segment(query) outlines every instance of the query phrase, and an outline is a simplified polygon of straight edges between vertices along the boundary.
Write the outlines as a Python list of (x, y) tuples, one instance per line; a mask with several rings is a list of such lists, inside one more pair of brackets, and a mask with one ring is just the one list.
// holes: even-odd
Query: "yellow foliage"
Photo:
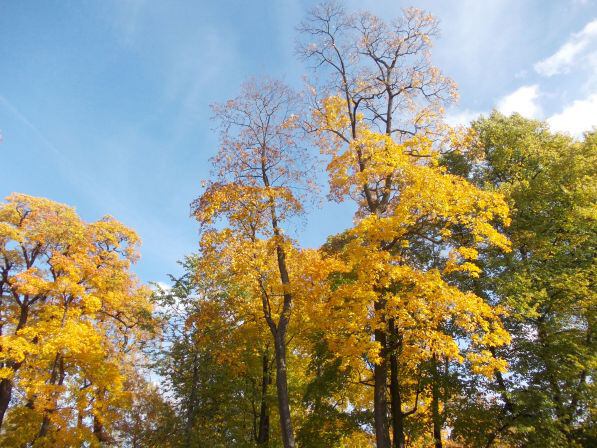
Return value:
[[(72, 208), (46, 199), (13, 193), (0, 207), (0, 267), (6, 275), (2, 280), (3, 299), (0, 308), (3, 318), (0, 359), (3, 365), (0, 371), (0, 377), (21, 394), (30, 405), (26, 410), (20, 404), (9, 410), (6, 429), (0, 439), (0, 443), (10, 445), (14, 439), (30, 442), (36, 439), (35, 446), (73, 446), (85, 443), (98, 444), (93, 431), (85, 426), (92, 417), (101, 415), (103, 427), (108, 433), (120, 410), (125, 409), (130, 398), (123, 388), (124, 379), (135, 362), (136, 351), (129, 342), (147, 339), (152, 323), (148, 289), (139, 285), (129, 268), (136, 259), (139, 239), (135, 233), (109, 216), (93, 223), (83, 222)], [(42, 420), (48, 423), (45, 434), (39, 434)]]
[[(341, 278), (328, 295), (321, 295), (320, 322), (332, 351), (355, 371), (367, 370), (367, 364), (379, 364), (388, 352), (373, 336), (375, 330), (387, 331), (390, 321), (397, 334), (388, 333), (388, 338), (399, 337), (399, 349), (395, 348), (402, 371), (416, 372), (433, 357), (456, 362), (469, 361), (476, 372), (489, 376), (506, 368), (504, 361), (494, 358), (489, 348), (509, 343), (509, 336), (501, 322), (501, 310), (491, 306), (475, 294), (462, 291), (449, 282), (448, 276), (457, 274), (478, 277), (482, 271), (476, 263), (480, 250), (492, 246), (507, 252), (511, 249), (508, 239), (496, 229), (496, 224), (509, 225), (508, 206), (501, 194), (481, 190), (462, 178), (447, 173), (438, 163), (439, 151), (447, 146), (452, 150), (462, 150), (473, 138), (469, 131), (445, 128), (444, 138), (438, 143), (436, 136), (421, 132), (398, 143), (391, 137), (368, 128), (367, 123), (356, 117), (356, 134), (349, 139), (342, 138), (351, 122), (345, 114), (346, 102), (338, 96), (324, 100), (322, 109), (314, 113), (315, 126), (320, 132), (322, 150), (331, 156), (328, 168), (331, 197), (340, 201), (350, 196), (358, 205), (355, 225), (343, 234), (325, 260), (334, 263), (336, 277)], [(417, 260), (421, 250), (434, 252), (434, 263)], [(455, 329), (468, 340), (463, 346), (449, 328)]]

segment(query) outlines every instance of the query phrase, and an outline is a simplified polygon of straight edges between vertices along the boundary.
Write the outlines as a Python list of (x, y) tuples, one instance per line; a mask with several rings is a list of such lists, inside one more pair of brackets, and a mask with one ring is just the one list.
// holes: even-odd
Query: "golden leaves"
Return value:
[[(346, 239), (335, 256), (345, 264), (337, 273), (346, 279), (334, 288), (329, 299), (327, 337), (339, 357), (358, 360), (360, 355), (374, 363), (379, 362), (382, 346), (372, 344), (372, 331), (387, 331), (387, 322), (392, 321), (401, 337), (401, 362), (414, 367), (436, 355), (462, 363), (464, 358), (455, 336), (446, 329), (453, 326), (468, 338), (467, 359), (484, 373), (503, 368), (502, 364), (485, 353), (485, 347), (494, 347), (508, 343), (508, 336), (500, 321), (500, 313), (474, 294), (461, 291), (449, 283), (446, 277), (456, 271), (477, 278), (482, 270), (475, 264), (481, 248), (493, 246), (505, 251), (510, 251), (509, 240), (494, 226), (499, 223), (509, 225), (508, 207), (502, 195), (480, 190), (463, 178), (449, 174), (437, 163), (438, 152), (433, 143), (435, 135), (422, 132), (397, 144), (391, 136), (370, 130), (362, 121), (357, 121), (358, 137), (345, 141), (337, 137), (350, 122), (343, 108), (346, 104), (337, 96), (323, 101), (323, 112), (315, 116), (323, 133), (336, 126), (326, 144), (334, 146), (328, 168), (331, 194), (337, 201), (349, 196), (359, 203), (358, 218), (354, 227), (346, 232)], [(472, 141), (472, 133), (448, 129), (442, 144), (459, 151)], [(436, 266), (423, 268), (415, 262), (420, 251), (436, 252)], [(430, 121), (436, 118), (420, 116), (420, 120)], [(421, 109), (420, 114), (432, 113)]]
[[(74, 409), (82, 419), (108, 403), (116, 410), (125, 405), (122, 382), (135, 359), (135, 351), (123, 341), (130, 340), (141, 341), (147, 338), (147, 329), (151, 324), (151, 308), (148, 289), (140, 286), (128, 267), (136, 259), (139, 239), (136, 233), (109, 216), (93, 223), (84, 223), (71, 208), (46, 199), (13, 193), (0, 207), (0, 266), (6, 275), (2, 280), (5, 293), (1, 305), (3, 331), (0, 337), (0, 359), (4, 365), (0, 376), (15, 382), (14, 386), (32, 403), (39, 419), (51, 411), (51, 421), (65, 429), (65, 422), (72, 421)], [(20, 414), (15, 408), (8, 417), (18, 419)], [(62, 432), (65, 437), (76, 437), (70, 430)], [(111, 426), (111, 420), (106, 418), (106, 427)], [(63, 406), (55, 408), (60, 400)]]

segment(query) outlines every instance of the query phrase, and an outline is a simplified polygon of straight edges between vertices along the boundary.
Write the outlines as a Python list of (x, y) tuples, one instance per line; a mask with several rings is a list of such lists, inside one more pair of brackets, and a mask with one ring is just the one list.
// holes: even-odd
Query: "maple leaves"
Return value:
[[(504, 361), (494, 357), (491, 350), (510, 341), (500, 321), (500, 311), (471, 292), (462, 291), (449, 281), (452, 275), (480, 276), (481, 270), (476, 264), (479, 249), (492, 246), (509, 252), (509, 242), (494, 223), (508, 224), (508, 208), (501, 194), (481, 190), (462, 178), (448, 173), (439, 163), (441, 152), (449, 142), (461, 149), (463, 139), (452, 129), (441, 142), (424, 133), (396, 142), (393, 137), (370, 129), (360, 117), (356, 123), (357, 138), (347, 140), (339, 137), (351, 122), (338, 96), (323, 100), (323, 109), (314, 111), (311, 119), (323, 151), (331, 156), (328, 169), (331, 196), (339, 201), (349, 197), (357, 201), (358, 208), (355, 225), (322, 251), (300, 249), (281, 230), (280, 225), (303, 210), (294, 181), (302, 179), (295, 160), (280, 148), (270, 151), (267, 131), (259, 127), (265, 120), (254, 120), (254, 110), (235, 135), (230, 134), (237, 121), (226, 122), (221, 150), (214, 160), (217, 174), (194, 205), (194, 214), (202, 224), (201, 255), (197, 261), (197, 275), (225, 288), (224, 298), (215, 315), (208, 301), (197, 314), (204, 327), (224, 309), (231, 313), (245, 333), (254, 324), (262, 322), (257, 339), (262, 347), (267, 339), (262, 329), (269, 327), (276, 342), (279, 328), (287, 329), (291, 312), (296, 344), (308, 352), (311, 348), (308, 333), (321, 333), (333, 357), (339, 358), (341, 370), (362, 373), (395, 354), (402, 370), (421, 373), (431, 361), (470, 363), (474, 371), (490, 376), (506, 367)], [(231, 363), (238, 372), (239, 346), (231, 345), (221, 355), (222, 362)], [(261, 96), (252, 94), (252, 84), (245, 91), (246, 98), (228, 103), (226, 107), (239, 107), (247, 98), (263, 100)], [(422, 379), (403, 374), (402, 386), (412, 390)], [(431, 389), (424, 389), (413, 394), (414, 410)], [(378, 332), (387, 333), (386, 341), (371, 337)], [(237, 112), (219, 110), (227, 120)], [(263, 86), (263, 98), (269, 98), (268, 86)], [(288, 276), (285, 282), (279, 274), (285, 270)], [(353, 394), (354, 403), (364, 399)], [(270, 178), (280, 181), (277, 185), (269, 183)], [(291, 144), (287, 151), (299, 149)], [(269, 170), (276, 166), (276, 176)], [(284, 266), (280, 270), (280, 253)]]
[[(0, 207), (0, 444), (11, 446), (99, 446), (131, 443), (136, 446), (360, 446), (442, 446), (446, 427), (454, 428), (453, 438), (488, 446), (497, 438), (517, 444), (550, 439), (572, 443), (590, 436), (591, 402), (580, 395), (592, 392), (593, 249), (595, 134), (589, 134), (582, 143), (549, 134), (542, 124), (494, 115), (468, 129), (453, 129), (443, 122), (444, 107), (457, 98), (456, 85), (431, 63), (430, 48), (439, 26), (431, 14), (411, 8), (391, 23), (366, 12), (351, 14), (332, 1), (314, 9), (300, 28), (306, 41), (299, 51), (316, 66), (320, 76), (303, 97), (276, 79), (245, 82), (238, 97), (212, 107), (221, 137), (211, 174), (191, 208), (200, 226), (199, 253), (184, 260), (185, 275), (170, 289), (156, 292), (169, 334), (158, 358), (167, 393), (142, 378), (136, 367), (156, 328), (148, 289), (130, 273), (139, 247), (138, 235), (109, 216), (87, 224), (69, 206), (21, 194), (10, 195)], [(331, 201), (352, 201), (356, 210), (352, 226), (319, 248), (300, 248), (300, 219), (325, 169)], [(310, 146), (318, 147), (326, 163), (313, 163)], [(481, 421), (489, 434), (466, 434)], [(549, 435), (531, 435), (527, 421)], [(270, 417), (279, 420), (279, 432), (270, 429)], [(497, 410), (492, 418), (474, 414), (479, 411)]]
[[(481, 191), (464, 180), (447, 174), (431, 160), (423, 161), (408, 154), (405, 148), (411, 145), (395, 145), (389, 137), (366, 132), (365, 137), (350, 145), (346, 151), (333, 159), (329, 167), (332, 185), (347, 196), (352, 191), (362, 193), (362, 185), (375, 183), (375, 179), (388, 179), (393, 191), (381, 203), (384, 209), (375, 214), (365, 215), (366, 201), (361, 201), (361, 218), (346, 234), (348, 240), (341, 253), (348, 266), (346, 270), (355, 274), (355, 281), (341, 286), (335, 292), (352, 302), (359, 297), (363, 299), (361, 318), (355, 318), (356, 323), (367, 319), (367, 303), (380, 300), (380, 290), (386, 305), (382, 316), (375, 317), (386, 321), (390, 315), (396, 319), (399, 328), (420, 328), (413, 340), (421, 342), (429, 337), (430, 352), (458, 353), (454, 340), (432, 332), (455, 315), (460, 326), (468, 332), (472, 331), (477, 317), (487, 326), (481, 315), (499, 324), (496, 316), (488, 305), (472, 294), (463, 293), (448, 284), (442, 276), (458, 271), (477, 276), (481, 270), (473, 263), (477, 255), (476, 246), (491, 244), (509, 251), (508, 240), (491, 225), (495, 218), (507, 220), (508, 207), (499, 195)], [(433, 246), (437, 258), (445, 258), (444, 266), (422, 271), (413, 261), (414, 253), (422, 241)], [(470, 246), (456, 246), (452, 236), (455, 231), (470, 234)], [(353, 148), (358, 148), (367, 164), (361, 172), (357, 166)], [(346, 160), (354, 162), (352, 167), (346, 167)], [(376, 328), (379, 324), (373, 321), (370, 328)], [(350, 171), (354, 174), (348, 176), (343, 174)], [(372, 189), (375, 201), (376, 190)]]
[[(340, 368), (360, 381), (373, 370), (374, 386), (375, 429), (379, 448), (387, 446), (390, 437), (385, 436), (387, 367), (391, 365), (392, 416), (403, 419), (417, 411), (428, 412), (420, 402), (434, 393), (434, 416), (440, 406), (430, 364), (466, 362), (488, 376), (505, 369), (505, 363), (493, 356), (491, 349), (509, 342), (500, 320), (502, 310), (492, 307), (474, 293), (459, 289), (451, 278), (458, 276), (478, 277), (482, 271), (476, 263), (479, 250), (492, 247), (509, 252), (509, 241), (495, 226), (508, 224), (508, 206), (500, 194), (481, 190), (439, 164), (443, 152), (461, 151), (472, 143), (472, 133), (449, 128), (442, 123), (443, 104), (455, 99), (455, 85), (429, 62), (430, 37), (437, 32), (436, 20), (421, 11), (410, 10), (392, 27), (368, 13), (349, 16), (336, 5), (329, 3), (315, 10), (301, 30), (316, 40), (303, 47), (304, 54), (329, 70), (331, 84), (326, 84), (322, 95), (312, 86), (309, 113), (301, 113), (296, 96), (276, 80), (245, 84), (239, 97), (213, 108), (221, 130), (221, 148), (213, 160), (215, 171), (201, 196), (193, 204), (193, 210), (202, 227), (197, 274), (225, 287), (225, 306), (246, 329), (249, 322), (260, 322), (270, 329), (276, 351), (279, 410), (284, 446), (294, 446), (288, 403), (285, 345), (288, 327), (297, 335), (293, 342), (309, 353), (312, 341), (303, 334), (320, 334), (330, 357), (340, 360)], [(349, 198), (357, 202), (356, 224), (320, 251), (300, 249), (283, 231), (283, 225), (303, 211), (304, 192), (310, 190), (307, 156), (297, 137), (300, 130), (307, 130), (328, 160), (330, 197), (339, 201)], [(413, 400), (412, 410), (394, 409), (396, 396)], [(362, 390), (351, 395), (352, 403), (365, 403), (372, 395)], [(301, 363), (296, 363), (290, 374), (301, 375)], [(394, 427), (395, 444), (401, 430)], [(200, 314), (211, 315), (206, 307)]]
[[(148, 289), (140, 285), (128, 270), (137, 256), (138, 238), (135, 233), (110, 217), (88, 224), (82, 221), (72, 208), (44, 199), (14, 193), (0, 208), (1, 231), (0, 238), (2, 300), (0, 310), (2, 314), (0, 337), (4, 416), (14, 388), (25, 398), (26, 406), (11, 410), (6, 421), (5, 444), (16, 444), (16, 437), (24, 443), (36, 441), (54, 446), (71, 446), (76, 441), (95, 440), (94, 430), (80, 423), (73, 428), (73, 422), (92, 418), (96, 426), (95, 433), (107, 431), (129, 398), (122, 383), (133, 360), (136, 349), (132, 343), (140, 344), (151, 336), (151, 308)], [(30, 430), (15, 434), (10, 429), (23, 423), (23, 418), (32, 423)]]
[[(477, 278), (482, 271), (476, 263), (478, 249), (493, 246), (507, 252), (511, 249), (508, 239), (497, 229), (496, 224), (509, 225), (508, 206), (500, 194), (481, 190), (463, 178), (448, 173), (438, 162), (442, 152), (459, 150), (460, 146), (446, 148), (446, 143), (459, 143), (468, 137), (457, 138), (457, 130), (451, 130), (440, 142), (426, 131), (397, 143), (392, 136), (374, 131), (357, 114), (352, 121), (342, 104), (346, 101), (337, 96), (322, 100), (322, 109), (314, 110), (313, 119), (324, 152), (331, 155), (327, 168), (332, 198), (341, 201), (351, 197), (358, 205), (355, 226), (346, 232), (336, 255), (346, 264), (342, 272), (350, 273), (350, 278), (337, 287), (332, 295), (329, 319), (335, 327), (328, 330), (329, 343), (338, 354), (352, 360), (356, 369), (363, 360), (378, 365), (393, 351), (384, 340), (372, 337), (374, 332), (386, 332), (389, 321), (400, 342), (398, 362), (417, 371), (434, 357), (460, 362), (464, 359), (457, 341), (466, 337), (469, 341), (465, 356), (475, 371), (491, 376), (495, 370), (505, 370), (505, 362), (494, 357), (489, 349), (508, 343), (509, 338), (500, 321), (500, 312), (471, 292), (463, 292), (449, 282), (449, 276), (459, 272)], [(344, 138), (352, 122), (352, 138)]]
[[(287, 379), (286, 354), (287, 331), (295, 303), (292, 277), (297, 274), (292, 272), (290, 260), (296, 251), (294, 244), (284, 233), (283, 227), (289, 219), (302, 212), (301, 199), (311, 186), (306, 173), (309, 167), (308, 155), (298, 142), (298, 97), (280, 81), (266, 80), (259, 83), (247, 82), (237, 98), (213, 107), (221, 129), (221, 147), (213, 161), (215, 170), (202, 195), (191, 206), (203, 229), (201, 245), (204, 261), (226, 269), (227, 281), (244, 291), (239, 304), (244, 309), (241, 314), (256, 316), (269, 327), (275, 354), (278, 407), (284, 447), (295, 447), (290, 412)], [(216, 229), (216, 219), (223, 219), (225, 228)], [(223, 271), (211, 268), (216, 273)]]

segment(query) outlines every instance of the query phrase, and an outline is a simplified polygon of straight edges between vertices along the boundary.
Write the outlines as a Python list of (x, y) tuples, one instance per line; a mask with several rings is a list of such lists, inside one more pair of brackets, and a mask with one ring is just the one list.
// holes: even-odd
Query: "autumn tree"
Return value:
[[(597, 138), (594, 132), (577, 141), (568, 136), (550, 132), (546, 123), (515, 115), (507, 117), (495, 112), (490, 117), (477, 119), (472, 125), (477, 136), (469, 154), (452, 154), (443, 161), (452, 171), (468, 177), (483, 189), (503, 192), (512, 210), (512, 225), (502, 230), (511, 238), (513, 250), (508, 255), (488, 251), (480, 254), (480, 260), (489, 274), (468, 285), (509, 310), (506, 326), (512, 335), (512, 346), (497, 351), (509, 361), (510, 375), (499, 375), (490, 383), (472, 378), (455, 417), (455, 436), (467, 442), (491, 447), (503, 443), (536, 447), (567, 446), (590, 446), (595, 443), (594, 410), (595, 391), (591, 380), (594, 376), (595, 348), (594, 332), (595, 320), (595, 187)], [(468, 431), (471, 425), (486, 429), (475, 435)]]
[[(298, 120), (298, 96), (278, 80), (244, 83), (240, 96), (223, 104), (214, 106), (214, 112), (221, 131), (221, 148), (213, 160), (215, 171), (204, 192), (192, 207), (203, 228), (201, 244), (202, 256), (210, 257), (221, 266), (227, 266), (237, 284), (250, 287), (250, 298), (258, 298), (257, 302), (249, 299), (248, 306), (259, 308), (261, 317), (269, 327), (275, 358), (278, 407), (284, 447), (295, 446), (289, 403), (287, 361), (287, 333), (295, 305), (292, 278), (297, 275), (289, 270), (289, 258), (295, 249), (293, 242), (284, 231), (283, 226), (303, 210), (302, 200), (311, 188), (308, 175), (308, 154), (300, 144)], [(218, 220), (222, 220), (222, 227), (218, 228)]]
[[(337, 200), (354, 199), (358, 207), (357, 224), (347, 235), (341, 254), (353, 279), (338, 289), (334, 309), (344, 315), (342, 331), (350, 347), (361, 347), (352, 353), (359, 360), (364, 355), (373, 368), (375, 431), (378, 447), (388, 447), (387, 399), (388, 369), (394, 446), (404, 447), (404, 418), (416, 411), (422, 390), (419, 381), (400, 377), (400, 372), (420, 371), (422, 365), (440, 357), (457, 360), (461, 355), (455, 340), (444, 328), (455, 323), (480, 348), (468, 356), (483, 365), (501, 364), (487, 352), (487, 347), (502, 344), (508, 340), (495, 311), (477, 296), (460, 290), (447, 282), (446, 274), (458, 270), (479, 274), (474, 262), (479, 245), (495, 245), (507, 251), (507, 240), (493, 228), (494, 221), (507, 221), (507, 208), (500, 196), (482, 192), (462, 178), (450, 175), (437, 165), (437, 154), (443, 150), (453, 150), (463, 143), (457, 134), (442, 124), (443, 107), (456, 98), (455, 84), (430, 63), (431, 40), (437, 33), (437, 22), (430, 14), (414, 9), (406, 9), (400, 18), (389, 24), (369, 13), (348, 14), (339, 4), (332, 2), (315, 8), (303, 23), (300, 52), (315, 65), (319, 79), (311, 89), (312, 120), (307, 126), (316, 135), (323, 152), (332, 156), (328, 167), (331, 197)], [(412, 406), (405, 409), (401, 389), (406, 387), (412, 394)], [(418, 255), (423, 246), (434, 260)]]
[(120, 415), (118, 420), (114, 424), (114, 445), (133, 448), (150, 448), (154, 447), (167, 448), (178, 448), (182, 446), (181, 440), (183, 435), (181, 422), (172, 403), (172, 399), (165, 392), (163, 382), (151, 381), (147, 370), (142, 374), (138, 372), (131, 372), (125, 381), (125, 388), (131, 395), (131, 403)]
[[(267, 326), (259, 314), (254, 315), (246, 314), (237, 294), (239, 290), (230, 283), (231, 276), (224, 270), (214, 269), (213, 265), (203, 263), (199, 256), (191, 255), (183, 260), (184, 275), (173, 279), (172, 287), (158, 289), (156, 296), (161, 313), (167, 320), (164, 343), (156, 355), (156, 369), (162, 378), (163, 392), (171, 398), (176, 414), (178, 441), (174, 446), (186, 447), (201, 446), (267, 446), (278, 442), (277, 433), (270, 430), (271, 404), (276, 395), (271, 393), (272, 386), (274, 354), (269, 347), (271, 337)], [(208, 266), (209, 270), (204, 273), (203, 268)]]
[(13, 446), (31, 443), (35, 446), (66, 446), (86, 442), (96, 443), (112, 439), (111, 429), (121, 409), (126, 409), (130, 397), (124, 386), (125, 378), (134, 367), (138, 350), (151, 334), (153, 324), (147, 288), (140, 286), (129, 269), (136, 256), (138, 238), (135, 233), (109, 216), (91, 224), (83, 222), (72, 208), (49, 200), (13, 193), (0, 207), (0, 290), (1, 294), (0, 313), (0, 410), (3, 444)]

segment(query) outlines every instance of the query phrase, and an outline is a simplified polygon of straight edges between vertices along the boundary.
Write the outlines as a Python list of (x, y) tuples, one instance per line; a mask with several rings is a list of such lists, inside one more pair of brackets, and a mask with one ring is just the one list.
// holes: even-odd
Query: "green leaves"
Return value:
[[(505, 256), (487, 252), (481, 254), (481, 260), (491, 275), (478, 282), (486, 297), (498, 302), (510, 310), (506, 325), (513, 338), (512, 346), (502, 352), (510, 364), (509, 381), (490, 387), (494, 392), (512, 399), (513, 409), (488, 412), (484, 418), (503, 420), (505, 424), (494, 424), (496, 441), (527, 446), (587, 446), (592, 436), (592, 405), (595, 395), (589, 380), (594, 374), (596, 356), (594, 337), (597, 297), (595, 293), (595, 249), (597, 238), (595, 214), (597, 156), (596, 133), (587, 134), (581, 142), (566, 136), (551, 133), (545, 123), (525, 119), (518, 115), (507, 117), (495, 112), (488, 118), (482, 118), (472, 124), (477, 134), (476, 152), (483, 154), (482, 161), (444, 158), (444, 164), (451, 170), (468, 173), (479, 186), (504, 193), (512, 211), (512, 224), (504, 230), (512, 242), (513, 251)], [(456, 420), (467, 419), (464, 414), (456, 414)]]

